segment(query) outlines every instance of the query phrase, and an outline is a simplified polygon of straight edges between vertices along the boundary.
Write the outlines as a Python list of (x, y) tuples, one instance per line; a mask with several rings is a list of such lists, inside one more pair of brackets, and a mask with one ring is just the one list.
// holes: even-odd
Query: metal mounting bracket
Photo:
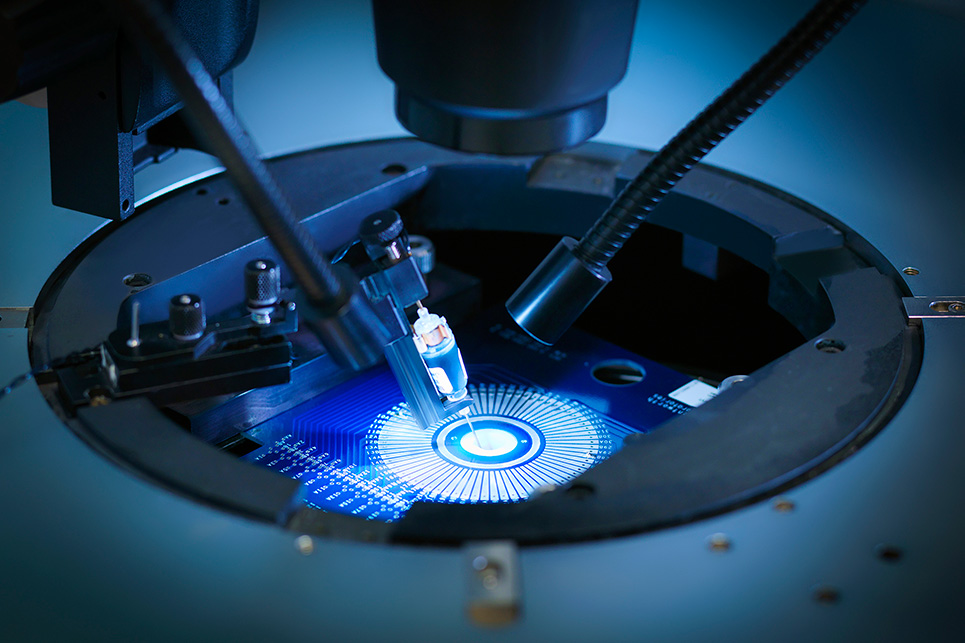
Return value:
[(33, 307), (0, 307), (0, 328), (30, 328), (33, 324)]
[(922, 319), (956, 317), (965, 318), (965, 296), (916, 296), (903, 298), (904, 308), (909, 319)]
[(518, 548), (516, 542), (511, 540), (470, 541), (463, 546), (468, 574), (468, 588), (467, 613), (471, 621), (477, 625), (488, 627), (508, 626), (519, 618), (521, 611), (521, 584)]

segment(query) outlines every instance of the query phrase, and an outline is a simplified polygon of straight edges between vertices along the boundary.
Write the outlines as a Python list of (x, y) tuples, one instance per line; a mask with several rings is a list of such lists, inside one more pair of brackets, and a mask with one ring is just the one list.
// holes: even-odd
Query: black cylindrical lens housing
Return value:
[(397, 85), (397, 117), (405, 127), (425, 141), (460, 150), (500, 154), (540, 154), (576, 145), (598, 132), (605, 120), (607, 94), (625, 75), (638, 0), (373, 0), (379, 62), (383, 70)]
[(575, 254), (576, 240), (565, 236), (506, 303), (507, 310), (516, 323), (532, 337), (544, 344), (551, 345), (557, 341), (612, 279), (607, 267), (589, 266)]

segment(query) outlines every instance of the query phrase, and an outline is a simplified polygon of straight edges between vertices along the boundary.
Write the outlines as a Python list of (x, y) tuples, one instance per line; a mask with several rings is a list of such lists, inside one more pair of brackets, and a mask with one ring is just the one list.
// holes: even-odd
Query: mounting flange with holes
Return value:
[[(649, 224), (682, 233), (742, 258), (769, 275), (768, 303), (809, 341), (750, 374), (752, 379), (642, 437), (567, 485), (520, 504), (452, 505), (417, 503), (399, 523), (378, 525), (296, 506), (296, 483), (221, 454), (182, 432), (159, 408), (135, 400), (88, 408), (67, 424), (123, 464), (177, 491), (258, 519), (281, 523), (305, 533), (324, 533), (359, 539), (451, 544), (499, 537), (529, 544), (608, 537), (658, 528), (733, 509), (806, 480), (846, 457), (886, 424), (912, 387), (921, 358), (921, 327), (905, 314), (907, 292), (899, 272), (863, 239), (824, 213), (778, 191), (730, 173), (701, 165), (693, 170), (653, 216)], [(304, 217), (304, 226), (330, 252), (350, 242), (365, 215), (394, 206), (421, 230), (497, 230), (578, 235), (610, 201), (599, 185), (620, 189), (649, 158), (649, 154), (615, 146), (588, 144), (555, 158), (480, 158), (463, 156), (411, 140), (387, 140), (307, 152), (271, 160), (272, 169)], [(129, 326), (131, 302), (138, 301), (144, 321), (162, 319), (169, 296), (202, 288), (211, 314), (244, 299), (243, 286), (223, 277), (239, 274), (251, 256), (279, 259), (243, 208), (222, 208), (216, 200), (195, 198), (199, 187), (217, 195), (234, 194), (223, 174), (156, 198), (124, 222), (104, 227), (67, 258), (40, 295), (31, 355), (35, 364), (102, 340), (116, 325)], [(154, 283), (133, 295), (117, 290), (117, 264), (149, 269)], [(167, 236), (184, 239), (176, 264), (156, 238)], [(81, 319), (61, 301), (101, 301)], [(217, 480), (183, 463), (217, 460)], [(693, 311), (695, 329), (713, 321), (713, 310)], [(390, 177), (383, 170), (387, 158), (408, 169), (405, 174)], [(567, 167), (598, 180), (576, 180)], [(614, 280), (633, 280), (633, 275), (614, 274)], [(47, 400), (59, 407), (55, 392)]]

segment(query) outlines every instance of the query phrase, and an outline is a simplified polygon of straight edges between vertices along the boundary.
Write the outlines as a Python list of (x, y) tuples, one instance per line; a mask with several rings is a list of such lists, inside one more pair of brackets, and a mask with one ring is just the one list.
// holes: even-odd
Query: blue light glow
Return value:
[[(566, 482), (608, 456), (613, 448), (613, 442), (599, 418), (581, 406), (533, 388), (499, 384), (483, 384), (469, 387), (474, 400), (468, 420), (463, 417), (449, 418), (431, 432), (420, 428), (402, 403), (375, 420), (366, 441), (382, 470), (415, 490), (420, 500), (461, 503), (518, 501), (526, 498), (537, 488)], [(470, 428), (470, 420), (479, 440), (477, 444)]]
[[(473, 405), (467, 417), (458, 413), (427, 429), (419, 428), (411, 417), (395, 378), (387, 367), (372, 370), (319, 395), (312, 400), (246, 432), (246, 437), (263, 445), (242, 458), (300, 481), (306, 506), (388, 523), (400, 520), (416, 502), (491, 503), (525, 501), (538, 488), (567, 483), (620, 448), (624, 437), (635, 432), (649, 432), (685, 410), (666, 407), (667, 394), (690, 381), (687, 377), (573, 330), (564, 345), (574, 369), (561, 371), (559, 362), (549, 357), (534, 359), (509, 337), (491, 332), (495, 325), (481, 319), (480, 324), (459, 334), (474, 355), (485, 355), (490, 364), (470, 356)], [(631, 387), (604, 386), (582, 365), (627, 359), (644, 367), (648, 376)], [(552, 393), (542, 386), (545, 381), (553, 381)]]

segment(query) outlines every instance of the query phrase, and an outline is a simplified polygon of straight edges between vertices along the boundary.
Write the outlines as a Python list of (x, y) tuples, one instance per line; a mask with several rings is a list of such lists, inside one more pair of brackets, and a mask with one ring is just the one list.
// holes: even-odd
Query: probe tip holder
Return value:
[(462, 356), (445, 318), (431, 313), (424, 306), (418, 309), (418, 318), (413, 325), (413, 340), (440, 395), (450, 402), (459, 402), (467, 396), (468, 378)]

